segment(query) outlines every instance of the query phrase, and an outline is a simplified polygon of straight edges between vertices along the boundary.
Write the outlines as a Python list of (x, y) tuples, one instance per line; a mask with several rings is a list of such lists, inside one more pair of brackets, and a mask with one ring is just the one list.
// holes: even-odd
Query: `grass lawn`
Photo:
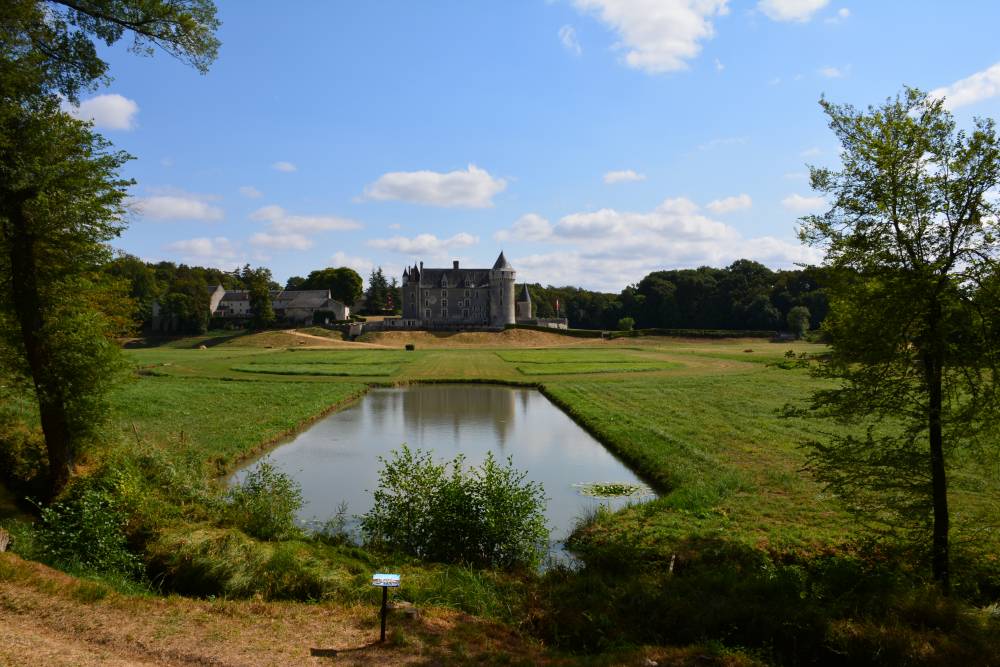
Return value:
[[(683, 536), (723, 534), (729, 539), (777, 550), (819, 549), (852, 536), (853, 518), (801, 470), (805, 458), (799, 444), (836, 425), (777, 417), (781, 406), (806, 397), (818, 384), (805, 370), (778, 368), (786, 353), (820, 352), (823, 347), (804, 343), (769, 343), (759, 340), (701, 341), (651, 338), (594, 343), (569, 348), (483, 347), (476, 349), (280, 349), (236, 346), (235, 341), (208, 349), (148, 348), (126, 352), (138, 368), (156, 375), (142, 376), (119, 392), (117, 402), (126, 430), (134, 423), (143, 436), (173, 447), (193, 448), (222, 469), (364, 391), (368, 382), (491, 381), (537, 386), (663, 494), (649, 506), (625, 510), (602, 524), (600, 530), (640, 535), (643, 542), (666, 544)], [(996, 468), (975, 466), (971, 460), (956, 473), (955, 529), (972, 528), (1000, 490)], [(989, 544), (1000, 544), (994, 532), (985, 536)]]
[[(194, 614), (225, 616), (237, 607), (225, 597), (296, 597), (323, 601), (324, 606), (249, 602), (267, 611), (269, 627), (293, 627), (305, 609), (327, 609), (336, 618), (365, 627), (376, 599), (366, 579), (372, 571), (402, 571), (407, 584), (396, 595), (432, 610), (426, 619), (455, 618), (458, 611), (493, 620), (451, 624), (466, 633), (448, 649), (486, 656), (495, 629), (519, 626), (532, 635), (573, 650), (608, 651), (591, 664), (633, 664), (638, 656), (668, 660), (672, 649), (711, 640), (710, 664), (756, 664), (745, 652), (796, 664), (836, 655), (848, 661), (886, 655), (917, 664), (954, 661), (972, 663), (991, 652), (997, 635), (989, 608), (955, 607), (892, 583), (900, 580), (845, 546), (861, 535), (853, 515), (804, 472), (802, 442), (842, 427), (810, 420), (778, 418), (781, 406), (803, 399), (821, 385), (803, 369), (781, 367), (787, 353), (819, 353), (822, 346), (749, 340), (624, 339), (616, 341), (568, 340), (554, 334), (518, 331), (501, 334), (422, 335), (410, 340), (399, 331), (358, 344), (280, 331), (247, 336), (215, 335), (126, 350), (135, 376), (114, 394), (115, 415), (125, 443), (113, 451), (140, 460), (155, 466), (160, 502), (199, 508), (199, 490), (178, 473), (192, 462), (218, 477), (330, 411), (357, 399), (371, 386), (417, 382), (492, 382), (536, 387), (658, 490), (658, 499), (613, 513), (598, 511), (582, 525), (573, 542), (587, 564), (580, 572), (555, 570), (540, 578), (432, 564), (341, 546), (299, 540), (261, 542), (215, 520), (211, 510), (169, 510), (148, 535), (145, 557), (150, 571), (184, 593), (219, 596), (219, 602), (172, 602), (179, 628)], [(957, 572), (965, 557), (996, 564), (1000, 543), (996, 523), (1000, 465), (968, 451), (951, 459), (951, 501)], [(451, 659), (452, 653), (435, 653), (434, 622), (407, 624), (397, 655)], [(0, 586), (24, 596), (36, 595), (37, 576), (8, 563), (9, 578), (0, 570)], [(565, 659), (540, 650), (514, 633), (504, 650), (528, 663)], [(63, 597), (40, 598), (37, 605), (56, 604), (69, 615), (82, 613)], [(245, 614), (225, 632), (252, 632), (258, 621)], [(674, 655), (684, 664), (701, 664), (707, 649)], [(38, 642), (46, 642), (56, 626), (34, 623)], [(0, 628), (24, 624), (0, 608)], [(615, 649), (649, 644), (660, 647), (618, 654)], [(159, 602), (141, 613), (160, 614)], [(417, 351), (400, 349), (417, 339)], [(115, 614), (101, 601), (99, 613)]]

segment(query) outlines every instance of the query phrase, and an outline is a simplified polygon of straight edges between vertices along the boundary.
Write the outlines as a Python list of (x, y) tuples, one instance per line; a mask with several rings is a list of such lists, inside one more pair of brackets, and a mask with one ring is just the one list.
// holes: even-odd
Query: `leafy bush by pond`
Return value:
[(503, 568), (536, 567), (547, 547), (548, 533), (543, 514), (546, 500), (542, 485), (525, 479), (526, 473), (515, 470), (509, 457), (505, 465), (498, 463), (490, 452), (481, 467), (465, 469), (462, 454), (445, 463), (435, 463), (430, 452), (411, 450), (405, 444), (401, 450), (395, 450), (389, 459), (380, 458), (379, 488), (374, 492), (374, 506), (362, 519), (362, 528), (370, 544), (404, 552), (427, 560)]
[(264, 540), (276, 540), (294, 536), (298, 531), (295, 525), (295, 518), (303, 503), (301, 487), (292, 477), (281, 471), (265, 459), (255, 468), (249, 472), (242, 482), (229, 490), (226, 499), (225, 515), (228, 521), (249, 535)]
[(128, 513), (116, 496), (107, 489), (81, 487), (81, 489), (63, 501), (53, 503), (41, 509), (40, 520), (35, 536), (35, 546), (41, 559), (47, 563), (73, 571), (137, 576), (141, 570), (139, 558), (129, 550), (125, 530), (128, 519)]

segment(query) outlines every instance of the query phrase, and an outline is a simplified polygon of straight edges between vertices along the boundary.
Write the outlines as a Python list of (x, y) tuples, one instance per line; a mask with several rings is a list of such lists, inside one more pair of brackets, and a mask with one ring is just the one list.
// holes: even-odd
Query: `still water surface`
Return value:
[[(435, 460), (450, 459), (461, 452), (469, 465), (479, 465), (490, 450), (499, 461), (510, 456), (516, 469), (528, 472), (527, 478), (542, 484), (549, 499), (546, 514), (553, 541), (566, 539), (576, 519), (589, 508), (602, 504), (615, 508), (638, 499), (596, 498), (582, 494), (579, 484), (617, 482), (641, 485), (640, 479), (537, 390), (499, 386), (441, 384), (370, 390), (358, 403), (325, 418), (269, 454), (271, 462), (294, 477), (301, 485), (306, 503), (299, 518), (306, 521), (332, 518), (342, 500), (347, 502), (349, 515), (361, 515), (372, 507), (372, 491), (378, 483), (379, 456), (386, 457), (405, 442), (413, 449), (433, 450)], [(245, 475), (246, 469), (235, 474), (237, 479)]]

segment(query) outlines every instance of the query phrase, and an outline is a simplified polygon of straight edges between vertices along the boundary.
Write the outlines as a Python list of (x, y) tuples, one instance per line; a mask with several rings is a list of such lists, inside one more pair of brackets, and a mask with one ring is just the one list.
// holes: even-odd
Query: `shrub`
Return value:
[(224, 513), (228, 521), (249, 535), (264, 540), (276, 540), (293, 536), (298, 532), (295, 523), (296, 514), (304, 504), (300, 485), (287, 474), (281, 471), (266, 459), (248, 473), (242, 482), (233, 487), (227, 494)]
[(415, 349), (415, 345), (411, 343), (409, 343), (405, 345), (405, 349), (408, 351), (414, 351)]
[(617, 328), (621, 331), (633, 331), (635, 324), (635, 320), (631, 317), (624, 317), (619, 319)]
[(110, 574), (138, 575), (140, 571), (140, 559), (129, 550), (125, 530), (128, 520), (128, 514), (122, 504), (111, 491), (82, 484), (66, 500), (53, 503), (41, 509), (40, 520), (35, 537), (37, 553), (41, 560), (64, 569)]
[(380, 457), (379, 487), (374, 493), (374, 506), (362, 519), (362, 529), (371, 544), (401, 551), (428, 560), (505, 568), (536, 567), (545, 551), (548, 535), (543, 513), (546, 499), (541, 484), (525, 480), (526, 473), (515, 470), (509, 457), (505, 465), (500, 465), (490, 453), (481, 467), (466, 470), (461, 454), (448, 463), (434, 463), (430, 452), (412, 451), (405, 445), (387, 460)]

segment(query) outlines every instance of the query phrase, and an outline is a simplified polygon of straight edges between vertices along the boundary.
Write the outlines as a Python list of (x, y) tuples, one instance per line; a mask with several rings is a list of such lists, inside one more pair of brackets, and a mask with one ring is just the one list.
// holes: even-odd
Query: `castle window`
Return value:
[(469, 318), (469, 312), (471, 312), (467, 309), (463, 309), (462, 314), (463, 318)]
[(441, 301), (441, 305), (442, 309), (445, 309), (447, 307), (448, 303), (447, 304), (447, 299), (442, 299)]
[(471, 296), (470, 295), (470, 290), (466, 289), (464, 292), (464, 296), (467, 297)]
[(431, 317), (431, 311), (428, 307), (428, 309), (425, 309), (425, 319), (430, 319)]
[(443, 289), (441, 291), (441, 297), (443, 298), (447, 296), (447, 290)]
[(447, 317), (447, 311), (444, 309), (442, 309), (441, 312), (441, 317), (442, 319), (446, 319)]

